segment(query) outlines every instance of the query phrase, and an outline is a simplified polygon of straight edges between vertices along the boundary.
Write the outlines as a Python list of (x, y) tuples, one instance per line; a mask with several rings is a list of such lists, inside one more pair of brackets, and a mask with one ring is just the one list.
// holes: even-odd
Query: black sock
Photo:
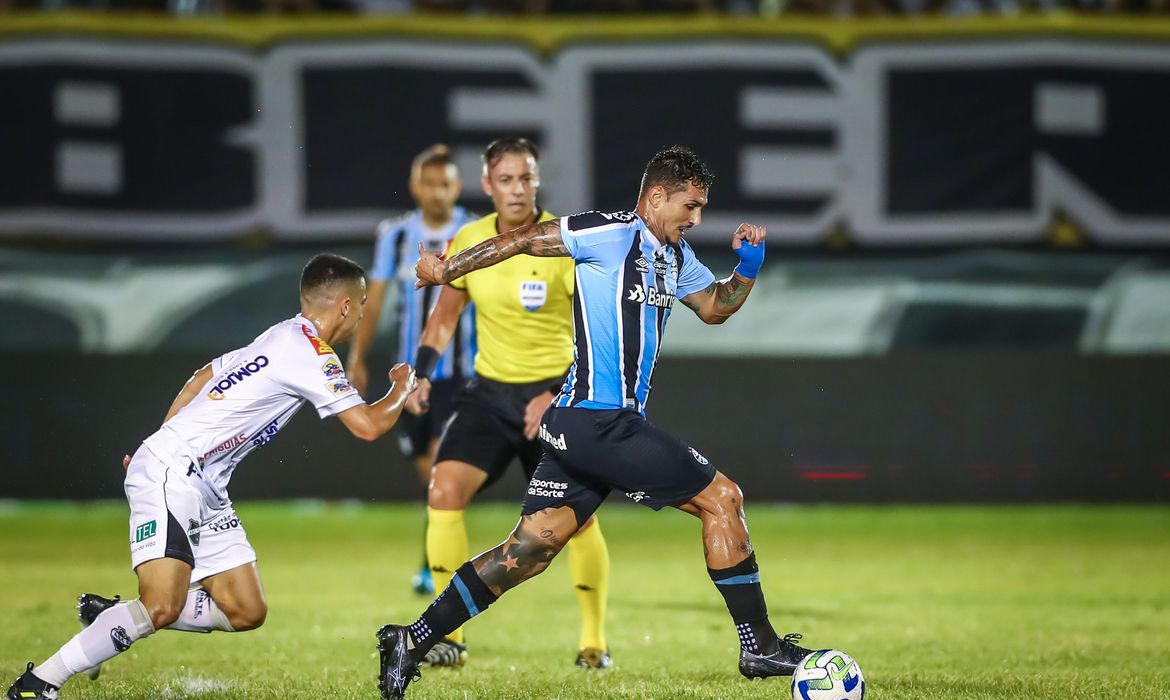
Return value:
[(450, 583), (418, 620), (409, 626), (409, 632), (415, 646), (410, 651), (412, 658), (418, 662), (439, 641), (473, 617), (487, 609), (498, 598), (479, 577), (471, 563), (466, 561), (455, 573)]
[(732, 567), (725, 569), (708, 569), (709, 575), (722, 595), (737, 629), (742, 650), (763, 655), (774, 653), (779, 649), (777, 637), (768, 619), (767, 608), (762, 592), (754, 551), (747, 559)]

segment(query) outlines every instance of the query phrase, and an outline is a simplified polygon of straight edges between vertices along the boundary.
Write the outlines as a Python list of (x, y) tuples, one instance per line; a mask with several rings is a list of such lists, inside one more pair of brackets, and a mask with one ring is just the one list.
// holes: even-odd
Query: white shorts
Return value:
[(256, 554), (234, 509), (230, 506), (214, 510), (208, 505), (202, 495), (180, 470), (169, 466), (160, 460), (146, 446), (141, 446), (131, 459), (124, 486), (131, 513), (129, 522), (132, 569), (148, 561), (165, 557), (179, 559), (193, 566), (192, 582), (256, 561)]

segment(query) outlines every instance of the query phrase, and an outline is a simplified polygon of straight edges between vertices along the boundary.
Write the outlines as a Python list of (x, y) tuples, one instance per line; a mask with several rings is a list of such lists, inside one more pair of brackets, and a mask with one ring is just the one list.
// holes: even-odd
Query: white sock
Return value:
[(184, 606), (177, 620), (166, 628), (172, 630), (206, 633), (216, 630), (230, 632), (235, 631), (226, 616), (216, 605), (207, 591), (201, 587), (196, 586), (191, 588)]
[(154, 632), (149, 615), (139, 600), (135, 599), (109, 608), (96, 617), (92, 624), (78, 633), (45, 662), (32, 670), (35, 676), (59, 688), (73, 675), (104, 662), (129, 648), (132, 643)]

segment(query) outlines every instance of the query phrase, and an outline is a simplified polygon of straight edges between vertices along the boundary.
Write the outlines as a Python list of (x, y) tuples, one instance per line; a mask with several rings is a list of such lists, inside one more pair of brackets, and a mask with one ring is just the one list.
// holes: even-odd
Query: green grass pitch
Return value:
[[(916, 700), (1007, 698), (1089, 700), (1170, 698), (1170, 509), (1154, 507), (889, 507), (773, 506), (749, 503), (748, 513), (773, 622), (779, 632), (801, 631), (809, 647), (839, 647), (859, 659), (873, 699)], [(427, 603), (407, 590), (421, 550), (421, 507), (331, 504), (237, 503), (259, 558), (271, 610), (265, 627), (243, 634), (158, 633), (108, 664), (99, 682), (77, 677), (62, 690), (62, 698), (377, 698), (373, 631), (383, 622), (411, 622)], [(467, 627), (471, 659), (464, 669), (426, 671), (407, 693), (410, 698), (788, 698), (787, 681), (748, 682), (736, 674), (737, 639), (721, 599), (704, 572), (697, 521), (681, 513), (611, 506), (599, 513), (613, 559), (608, 634), (617, 669), (600, 673), (572, 668), (579, 629), (565, 561), (507, 595)], [(0, 671), (6, 686), (28, 660), (41, 661), (77, 630), (72, 603), (79, 592), (135, 594), (128, 562), (125, 504), (72, 505), (6, 503), (0, 509)], [(482, 505), (467, 514), (473, 552), (501, 541), (518, 516), (513, 506)]]

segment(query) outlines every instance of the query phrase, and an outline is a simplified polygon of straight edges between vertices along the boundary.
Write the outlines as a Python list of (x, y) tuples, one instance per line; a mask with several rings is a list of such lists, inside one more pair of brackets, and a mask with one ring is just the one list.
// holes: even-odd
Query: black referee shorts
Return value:
[(583, 524), (613, 490), (636, 502), (656, 510), (688, 501), (707, 487), (715, 477), (716, 470), (703, 455), (674, 436), (653, 425), (640, 414), (629, 409), (593, 410), (578, 408), (550, 408), (543, 417), (540, 434), (544, 455), (530, 481), (521, 513), (527, 515), (546, 508), (568, 505), (573, 508), (579, 525)]
[(526, 479), (531, 477), (541, 456), (540, 440), (527, 440), (523, 434), (525, 409), (532, 398), (547, 390), (556, 378), (521, 384), (501, 383), (477, 375), (456, 395), (453, 414), (443, 431), (435, 462), (454, 460), (475, 466), (488, 474), (483, 489), (500, 478), (514, 459), (519, 459)]
[(398, 423), (400, 449), (406, 457), (419, 457), (427, 454), (432, 438), (438, 438), (441, 434), (444, 426), (454, 412), (455, 398), (458, 392), (468, 380), (464, 377), (456, 375), (451, 378), (432, 382), (428, 411), (419, 417), (404, 411), (400, 415)]

